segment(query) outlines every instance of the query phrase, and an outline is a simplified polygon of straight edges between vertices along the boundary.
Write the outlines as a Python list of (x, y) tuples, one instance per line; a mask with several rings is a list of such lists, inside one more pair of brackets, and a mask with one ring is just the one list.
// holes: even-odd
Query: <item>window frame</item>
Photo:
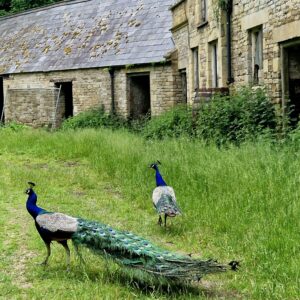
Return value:
[(219, 86), (219, 72), (218, 67), (219, 69), (218, 56), (218, 40), (215, 40), (209, 43), (209, 45), (210, 67), (210, 77), (211, 87), (214, 88), (218, 88)]
[(251, 78), (251, 80), (254, 85), (258, 85), (261, 83), (263, 68), (263, 29), (262, 25), (249, 29), (249, 35), (250, 45), (249, 49)]
[(207, 21), (207, 0), (200, 0), (200, 24), (206, 23)]
[(194, 91), (198, 91), (199, 89), (200, 84), (199, 67), (199, 48), (197, 47), (193, 48), (192, 49), (192, 53), (193, 71), (193, 87)]

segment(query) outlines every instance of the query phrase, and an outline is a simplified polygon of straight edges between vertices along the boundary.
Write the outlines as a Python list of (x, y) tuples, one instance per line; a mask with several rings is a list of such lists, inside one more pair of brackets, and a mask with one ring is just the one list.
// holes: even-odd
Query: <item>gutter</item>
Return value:
[(176, 2), (171, 6), (170, 5), (169, 10), (173, 10), (181, 4), (187, 0), (180, 0)]
[(114, 67), (110, 67), (109, 70), (109, 72), (111, 80), (111, 114), (114, 115), (115, 113), (115, 69)]
[(228, 85), (234, 82), (234, 79), (232, 75), (232, 57), (231, 53), (232, 45), (231, 23), (232, 15), (233, 4), (233, 0), (227, 0), (226, 11), (226, 26), (227, 30), (226, 30), (227, 50), (227, 83)]

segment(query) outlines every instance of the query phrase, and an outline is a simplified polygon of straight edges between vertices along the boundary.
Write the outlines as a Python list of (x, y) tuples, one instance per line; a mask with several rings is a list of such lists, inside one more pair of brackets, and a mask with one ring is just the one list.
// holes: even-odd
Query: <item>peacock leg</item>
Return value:
[(45, 259), (41, 264), (41, 265), (45, 265), (46, 266), (48, 262), (49, 256), (50, 258), (51, 252), (50, 243), (45, 242), (45, 243), (47, 250), (47, 255)]
[(164, 217), (164, 226), (166, 227), (167, 214), (165, 214)]
[(64, 248), (66, 252), (66, 259), (67, 267), (67, 271), (69, 271), (70, 267), (70, 250), (67, 243), (67, 240), (62, 240), (64, 241), (59, 241), (59, 242)]
[(160, 214), (159, 216), (158, 223), (161, 227), (162, 223), (162, 219)]

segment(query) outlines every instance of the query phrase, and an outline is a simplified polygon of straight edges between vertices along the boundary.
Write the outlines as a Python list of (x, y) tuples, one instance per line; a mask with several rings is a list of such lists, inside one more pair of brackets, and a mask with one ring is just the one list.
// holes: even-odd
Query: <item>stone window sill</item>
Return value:
[(207, 19), (206, 21), (202, 22), (197, 25), (197, 28), (200, 29), (204, 27), (208, 24), (208, 23)]

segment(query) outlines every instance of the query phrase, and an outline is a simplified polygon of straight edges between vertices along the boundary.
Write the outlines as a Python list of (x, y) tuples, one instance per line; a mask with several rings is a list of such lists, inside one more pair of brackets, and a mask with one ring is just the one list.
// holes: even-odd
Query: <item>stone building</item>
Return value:
[(171, 7), (173, 18), (172, 31), (177, 50), (178, 60), (178, 68), (182, 78), (182, 82), (186, 84), (186, 95), (188, 103), (194, 103), (208, 96), (215, 91), (219, 91), (230, 86), (236, 86), (248, 84), (253, 85), (265, 85), (274, 102), (284, 106), (288, 98), (295, 107), (295, 115), (298, 116), (300, 111), (300, 0), (257, 0), (253, 1), (245, 0), (179, 0)]
[(176, 58), (173, 53), (174, 45), (170, 29), (172, 25), (172, 15), (169, 9), (174, 0), (104, 0), (77, 0), (73, 1), (64, 1), (54, 5), (28, 11), (14, 15), (0, 18), (0, 106), (1, 118), (8, 122), (15, 121), (35, 126), (59, 126), (62, 120), (92, 107), (103, 106), (106, 111), (112, 111), (127, 117), (136, 118), (149, 112), (155, 115), (181, 101), (182, 101), (181, 80), (178, 70)]

